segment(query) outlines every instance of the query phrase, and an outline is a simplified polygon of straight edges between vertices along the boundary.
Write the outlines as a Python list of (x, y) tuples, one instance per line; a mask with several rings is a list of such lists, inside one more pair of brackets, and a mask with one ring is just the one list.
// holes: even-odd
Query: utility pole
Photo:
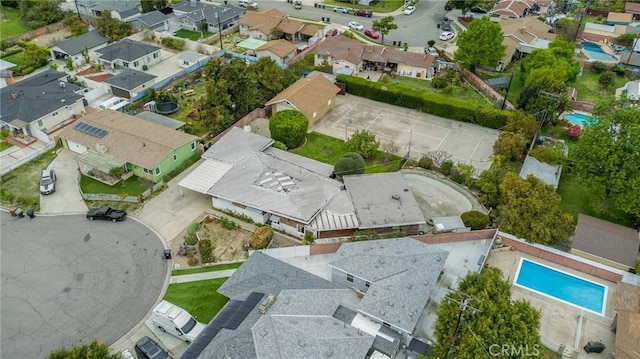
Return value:
[(79, 8), (78, 5), (77, 0), (74, 1), (74, 2), (76, 9), (77, 14), (80, 21), (82, 22), (82, 18), (79, 12)]
[(459, 310), (457, 319), (456, 324), (456, 328), (452, 336), (451, 345), (447, 353), (447, 359), (449, 359), (453, 349), (456, 344), (457, 338), (459, 334), (461, 325), (464, 320), (464, 314), (467, 309), (471, 309), (474, 313), (478, 311), (478, 309), (473, 307), (469, 305), (469, 299), (475, 299), (475, 298), (467, 294), (462, 293), (460, 302), (450, 298), (447, 300), (453, 301), (459, 303)]
[(506, 88), (506, 93), (503, 100), (502, 104), (501, 109), (504, 110), (507, 100), (507, 99), (511, 85), (513, 79), (514, 73), (513, 71), (511, 74), (511, 76), (508, 85), (507, 90)]
[(217, 20), (219, 33), (220, 45), (221, 50), (224, 50), (223, 45), (223, 38), (221, 24), (221, 20), (219, 16), (219, 12), (216, 13), (216, 18)]
[(579, 22), (576, 31), (573, 41), (575, 43), (579, 33), (580, 33), (581, 28), (584, 16), (588, 10), (590, 5), (590, 1), (587, 1), (583, 12), (581, 12)]

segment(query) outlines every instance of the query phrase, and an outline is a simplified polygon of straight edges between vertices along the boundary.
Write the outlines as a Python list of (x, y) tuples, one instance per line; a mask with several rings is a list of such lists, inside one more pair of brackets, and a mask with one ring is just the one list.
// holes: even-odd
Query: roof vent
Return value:
[(409, 192), (409, 189), (408, 188), (404, 188), (404, 192)]
[(400, 195), (396, 194), (393, 194), (392, 197), (392, 199), (398, 201), (396, 200), (400, 200)]
[(103, 153), (101, 154), (107, 153), (108, 148), (103, 144), (98, 143), (98, 144), (95, 145), (95, 148), (98, 153)]
[(20, 95), (16, 92), (12, 92), (11, 95), (11, 96), (13, 99), (17, 99), (19, 96)]
[(300, 338), (299, 340), (298, 338), (298, 345), (301, 347), (306, 347), (306, 343), (304, 339)]
[(64, 88), (66, 87), (66, 83), (64, 81), (60, 81), (62, 82), (59, 82), (59, 86), (60, 88)]

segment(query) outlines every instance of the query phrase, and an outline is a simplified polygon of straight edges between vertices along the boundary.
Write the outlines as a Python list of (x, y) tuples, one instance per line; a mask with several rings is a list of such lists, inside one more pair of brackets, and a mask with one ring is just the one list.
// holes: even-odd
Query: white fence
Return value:
[[(308, 256), (310, 255), (310, 245), (303, 245), (301, 246), (287, 247), (277, 248), (273, 248), (258, 250), (257, 251), (261, 252), (275, 258), (280, 259), (299, 257)], [(250, 255), (257, 250), (249, 250), (249, 255)]]
[(35, 151), (30, 153), (24, 157), (13, 163), (12, 163), (5, 167), (3, 163), (2, 169), (0, 171), (0, 177), (5, 175), (15, 169), (27, 163), (37, 157), (38, 157), (49, 150), (55, 147), (55, 141), (47, 144), (43, 147)]

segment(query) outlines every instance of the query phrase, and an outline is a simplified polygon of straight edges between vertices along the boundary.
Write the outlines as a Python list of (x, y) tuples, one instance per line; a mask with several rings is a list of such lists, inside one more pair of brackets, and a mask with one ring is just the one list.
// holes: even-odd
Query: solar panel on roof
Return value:
[(100, 138), (104, 137), (108, 132), (108, 131), (99, 128), (85, 123), (83, 122), (78, 122), (73, 128), (77, 130), (95, 137)]
[(242, 304), (231, 317), (224, 325), (224, 328), (231, 329), (235, 330), (244, 320), (247, 316), (255, 307), (265, 294), (256, 292), (252, 292)]

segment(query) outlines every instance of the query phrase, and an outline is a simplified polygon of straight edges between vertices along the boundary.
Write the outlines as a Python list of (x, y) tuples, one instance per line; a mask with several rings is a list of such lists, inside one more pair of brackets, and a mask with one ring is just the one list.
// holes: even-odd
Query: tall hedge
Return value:
[(435, 93), (414, 91), (391, 84), (380, 83), (357, 77), (346, 75), (337, 75), (337, 81), (345, 83), (347, 92), (351, 94), (403, 107), (415, 109), (427, 113), (464, 122), (474, 123), (489, 128), (499, 129), (505, 126), (510, 118), (517, 117), (519, 113), (480, 105), (455, 98)]
[(308, 120), (302, 112), (295, 110), (282, 110), (284, 111), (279, 111), (272, 115), (269, 122), (269, 128), (272, 139), (282, 142), (288, 148), (297, 148), (303, 145), (306, 137), (308, 126)]

